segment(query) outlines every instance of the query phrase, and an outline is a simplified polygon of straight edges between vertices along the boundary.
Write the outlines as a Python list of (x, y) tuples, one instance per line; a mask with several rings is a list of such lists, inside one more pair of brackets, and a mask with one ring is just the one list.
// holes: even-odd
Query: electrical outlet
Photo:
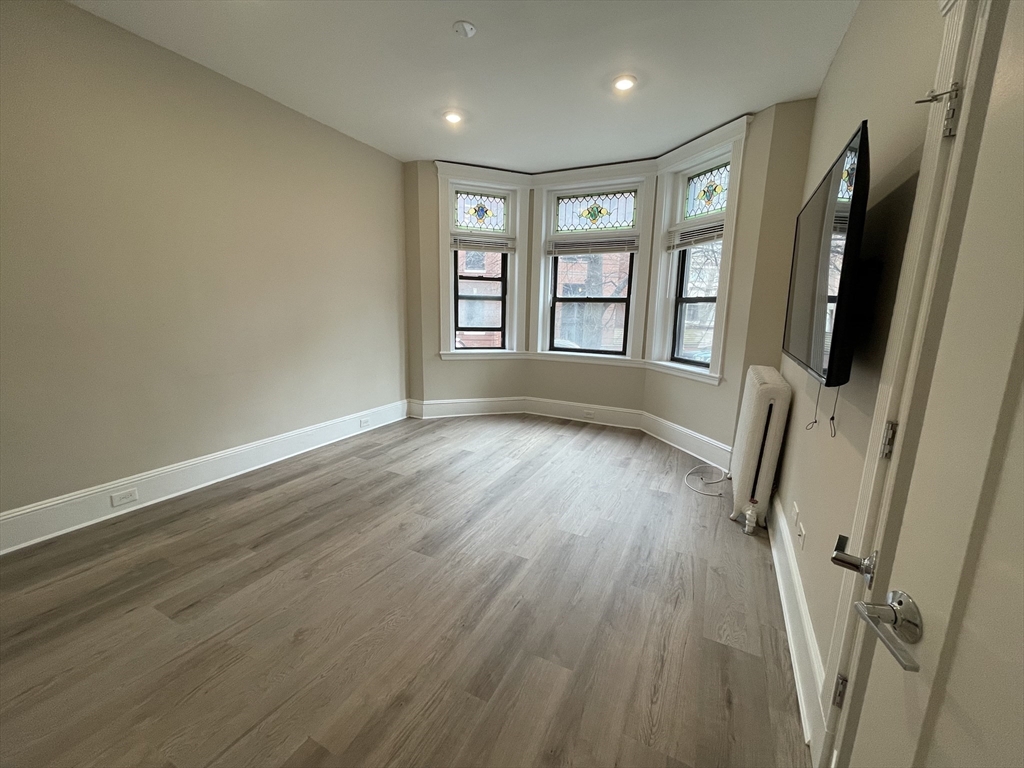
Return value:
[(370, 424), (370, 419), (368, 418), (361, 418), (359, 422), (359, 427), (362, 428), (368, 427)]
[(591, 409), (583, 409), (583, 417), (586, 419), (595, 419), (595, 411)]
[(799, 540), (800, 544), (800, 550), (803, 551), (806, 537), (805, 536), (805, 530), (803, 524), (799, 524), (797, 528), (797, 536)]
[(116, 507), (121, 506), (135, 502), (139, 500), (137, 489), (133, 488), (111, 494), (110, 497), (110, 502), (112, 507)]

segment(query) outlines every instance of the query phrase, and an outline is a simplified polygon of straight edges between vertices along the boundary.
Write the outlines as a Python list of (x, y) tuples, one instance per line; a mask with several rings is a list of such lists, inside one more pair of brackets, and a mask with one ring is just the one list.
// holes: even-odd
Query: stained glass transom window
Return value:
[(632, 229), (635, 225), (636, 190), (588, 195), (557, 197), (557, 232), (574, 232), (616, 229)]
[(848, 150), (845, 159), (838, 192), (838, 200), (843, 201), (851, 201), (855, 183), (857, 167), (857, 152), (853, 150)]
[(456, 192), (455, 226), (459, 228), (487, 231), (505, 232), (506, 227), (506, 210), (507, 198), (499, 196), (464, 192)]
[(687, 181), (684, 217), (688, 219), (700, 216), (724, 211), (726, 207), (728, 191), (730, 164), (725, 164), (691, 177)]

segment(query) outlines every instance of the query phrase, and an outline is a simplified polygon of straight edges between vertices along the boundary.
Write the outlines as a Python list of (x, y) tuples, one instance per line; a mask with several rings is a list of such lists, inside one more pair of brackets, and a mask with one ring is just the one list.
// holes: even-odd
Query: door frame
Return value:
[[(922, 107), (930, 110), (914, 205), (893, 313), (850, 538), (850, 551), (865, 557), (877, 549), (879, 553), (875, 581), (869, 590), (860, 575), (847, 572), (842, 579), (836, 620), (818, 703), (827, 716), (821, 748), (812, 757), (817, 768), (848, 764), (866, 689), (874, 643), (852, 611), (853, 601), (869, 600), (886, 592), (902, 520), (902, 504), (906, 500), (962, 232), (1007, 8), (1000, 0), (939, 0), (938, 9), (945, 19), (942, 46), (933, 87), (935, 92), (946, 91), (954, 80), (960, 84), (959, 119), (954, 136), (945, 135), (947, 102), (944, 98)], [(884, 459), (881, 452), (888, 421), (899, 424), (890, 456)], [(835, 682), (840, 674), (849, 681), (842, 710), (832, 703)]]

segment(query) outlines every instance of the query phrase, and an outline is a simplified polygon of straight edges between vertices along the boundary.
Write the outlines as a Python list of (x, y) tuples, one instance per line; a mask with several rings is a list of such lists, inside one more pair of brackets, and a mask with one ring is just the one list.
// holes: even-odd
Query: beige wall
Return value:
[[(410, 296), (419, 288), (421, 307), (419, 320), (410, 322), (410, 337), (420, 337), (423, 346), (410, 345), (410, 373), (422, 362), (422, 391), (426, 400), (525, 396), (645, 411), (729, 446), (732, 442), (747, 359), (779, 364), (793, 223), (800, 204), (814, 100), (775, 105), (755, 115), (745, 143), (733, 254), (722, 383), (716, 386), (644, 368), (555, 360), (442, 360), (439, 356), (439, 321), (438, 186), (436, 165), (425, 162), (406, 163), (406, 198), (417, 224), (408, 228), (407, 249), (415, 269), (410, 271)], [(633, 343), (641, 344), (645, 328), (639, 327)], [(418, 384), (412, 381), (409, 391), (416, 391)], [(757, 335), (750, 333), (753, 324), (758, 326)], [(533, 243), (532, 232), (524, 239)]]
[(422, 391), (422, 396), (409, 395), (415, 399), (434, 400), (523, 396), (521, 361), (514, 360), (482, 361), (443, 361), (440, 357), (440, 276), (438, 177), (436, 164), (426, 161), (415, 161), (405, 164), (405, 180), (407, 201), (411, 190), (415, 189), (416, 207), (406, 210), (410, 236), (416, 230), (416, 253), (412, 254), (411, 240), (408, 250), (415, 263), (409, 273), (409, 294), (419, 296), (421, 315), (411, 321), (409, 334), (418, 337), (410, 344), (409, 355), (416, 360), (410, 365), (410, 373), (418, 367), (422, 371), (421, 380), (411, 384), (410, 392)]
[(5, 510), (405, 398), (403, 211), (401, 163), (151, 43), (64, 3), (3, 1), (0, 5), (0, 428), (0, 509)]
[(775, 105), (768, 166), (765, 173), (765, 185), (750, 306), (750, 319), (743, 362), (743, 371), (752, 365), (768, 365), (778, 368), (782, 356), (781, 343), (784, 333), (796, 218), (803, 204), (802, 189), (807, 172), (808, 154), (816, 101), (812, 99)]
[(407, 362), (407, 390), (409, 398), (423, 401), (423, 303), (420, 259), (424, 234), (420, 217), (419, 163), (408, 163), (404, 166), (403, 177), (405, 222), (406, 274)]
[(893, 268), (898, 269), (913, 198), (913, 182), (926, 129), (927, 110), (912, 103), (932, 87), (941, 43), (942, 21), (937, 4), (929, 0), (896, 2), (861, 2), (820, 90), (816, 105), (804, 191), (806, 200), (862, 120), (868, 118), (871, 156), (871, 189), (868, 228), (874, 226), (873, 247), (883, 254), (888, 272), (880, 293), (880, 313), (864, 348), (858, 351), (849, 383), (840, 389), (836, 413), (837, 436), (831, 439), (827, 423), (837, 396), (834, 389), (822, 389), (816, 429), (803, 429), (813, 418), (818, 383), (787, 357), (782, 359), (781, 371), (793, 387), (794, 397), (783, 455), (778, 496), (791, 526), (796, 503), (806, 533), (803, 547), (796, 555), (816, 639), (822, 657), (828, 652), (842, 572), (830, 564), (829, 555), (838, 534), (850, 532), (874, 409), (893, 294)]

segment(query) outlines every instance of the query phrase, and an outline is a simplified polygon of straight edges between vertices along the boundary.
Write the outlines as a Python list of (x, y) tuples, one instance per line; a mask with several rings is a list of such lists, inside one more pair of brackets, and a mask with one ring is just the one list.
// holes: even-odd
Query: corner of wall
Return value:
[(795, 221), (802, 204), (802, 193), (807, 166), (814, 113), (815, 99), (775, 104), (758, 243), (752, 294), (753, 298), (743, 366), (744, 372), (750, 365), (768, 365), (778, 368), (781, 360)]
[(403, 185), (405, 249), (406, 343), (406, 392), (410, 399), (423, 400), (423, 358), (421, 276), (420, 231), (419, 163), (415, 162), (403, 163)]

